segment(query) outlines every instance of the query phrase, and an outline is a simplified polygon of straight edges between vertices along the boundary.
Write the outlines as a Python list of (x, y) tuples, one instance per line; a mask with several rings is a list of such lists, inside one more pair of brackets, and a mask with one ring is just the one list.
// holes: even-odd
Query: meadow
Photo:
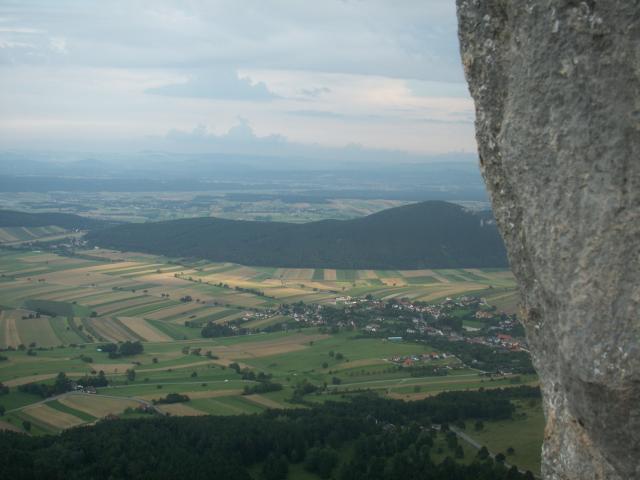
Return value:
[[(350, 296), (370, 296), (381, 299), (402, 298), (431, 302), (466, 294), (481, 295), (507, 313), (513, 312), (518, 298), (510, 271), (490, 269), (408, 270), (391, 271), (270, 268), (198, 261), (182, 262), (150, 255), (106, 250), (86, 250), (71, 258), (46, 252), (0, 249), (0, 345), (7, 360), (0, 361), (0, 381), (11, 390), (0, 398), (6, 412), (0, 420), (0, 427), (23, 431), (27, 421), (32, 434), (54, 433), (74, 426), (90, 424), (108, 415), (137, 416), (136, 408), (175, 392), (189, 396), (188, 402), (155, 406), (159, 412), (172, 415), (229, 415), (257, 413), (272, 408), (305, 407), (293, 398), (300, 386), (309, 383), (322, 388), (304, 396), (306, 404), (343, 399), (356, 392), (374, 391), (381, 395), (409, 401), (447, 391), (535, 384), (535, 376), (487, 376), (460, 363), (455, 357), (436, 361), (437, 365), (448, 369), (448, 376), (413, 377), (390, 361), (390, 357), (436, 351), (430, 345), (362, 337), (354, 333), (327, 334), (314, 327), (205, 340), (199, 331), (206, 322), (223, 323), (239, 319), (246, 328), (263, 328), (293, 319), (289, 317), (264, 315), (275, 305), (296, 303), (339, 304)], [(92, 394), (73, 392), (47, 399), (18, 391), (18, 386), (33, 382), (52, 383), (59, 371), (75, 379), (103, 370), (111, 383)], [(104, 342), (142, 341), (144, 352), (138, 356), (113, 359), (96, 349)], [(283, 390), (262, 393), (242, 394), (257, 382), (243, 378), (240, 368), (268, 374)], [(502, 449), (501, 434), (517, 427), (507, 421), (504, 425), (488, 425), (481, 438), (492, 448)], [(526, 464), (537, 461), (521, 444), (513, 446)], [(540, 418), (531, 414), (527, 425), (537, 429)], [(126, 370), (135, 370), (135, 378), (127, 377)]]

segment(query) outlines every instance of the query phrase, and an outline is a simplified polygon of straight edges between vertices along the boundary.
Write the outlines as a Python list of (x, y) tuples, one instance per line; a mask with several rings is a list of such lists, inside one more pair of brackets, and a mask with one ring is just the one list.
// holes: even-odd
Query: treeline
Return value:
[(128, 224), (90, 232), (85, 238), (94, 245), (128, 251), (138, 251), (175, 257), (203, 258), (213, 261), (238, 263), (248, 265), (300, 268), (377, 269), (457, 268), (508, 267), (504, 244), (494, 224), (482, 221), (482, 215), (467, 211), (459, 205), (438, 201), (428, 201), (385, 210), (365, 217), (349, 220), (326, 220), (301, 224), (277, 222), (246, 221), (212, 218), (193, 218), (141, 224)]
[[(484, 455), (476, 457), (470, 465), (457, 464), (454, 458), (460, 456), (456, 445), (446, 437), (452, 453), (443, 462), (436, 464), (431, 456), (438, 433), (431, 428), (432, 423), (470, 419), (507, 419), (513, 412), (512, 398), (538, 396), (540, 391), (527, 386), (513, 389), (449, 393), (414, 402), (381, 399), (373, 396), (359, 396), (350, 401), (330, 402), (309, 409), (289, 410), (271, 410), (259, 415), (227, 417), (153, 417), (145, 419), (105, 420), (90, 428), (74, 428), (56, 436), (32, 437), (12, 432), (0, 433), (0, 470), (6, 478), (27, 479), (124, 479), (223, 478), (227, 480), (252, 480), (247, 469), (259, 464), (264, 480), (280, 480), (286, 478), (289, 464), (298, 463), (323, 478), (390, 480), (416, 478), (435, 480), (516, 480), (533, 478)], [(354, 446), (354, 455), (347, 460), (341, 454), (347, 446)]]
[(239, 334), (239, 332), (228, 324), (217, 324), (211, 321), (210, 321), (201, 329), (201, 336), (205, 338), (213, 338), (218, 337), (233, 336)]
[(72, 214), (48, 212), (42, 213), (31, 213), (8, 210), (0, 210), (0, 227), (27, 227), (58, 226), (67, 229), (87, 229), (101, 227), (115, 222), (108, 222), (80, 216)]
[(90, 386), (95, 388), (108, 386), (108, 380), (105, 375), (104, 371), (101, 370), (97, 375), (87, 376), (82, 377), (75, 381), (68, 378), (65, 373), (61, 372), (57, 375), (53, 384), (37, 383), (30, 383), (17, 386), (20, 392), (36, 395), (45, 398), (65, 393), (74, 390), (76, 386), (81, 386), (84, 388)]
[(110, 359), (114, 359), (126, 356), (132, 356), (140, 354), (144, 351), (144, 348), (140, 341), (126, 341), (118, 344), (110, 343), (101, 345), (98, 347), (99, 351), (107, 353)]
[(56, 395), (62, 394), (72, 390), (74, 383), (61, 371), (57, 376), (53, 384), (35, 383), (31, 383), (18, 386), (18, 390), (21, 392), (40, 396), (43, 398), (47, 398)]
[(509, 351), (484, 345), (465, 342), (451, 342), (444, 338), (436, 336), (429, 336), (428, 341), (429, 345), (436, 349), (448, 352), (454, 355), (467, 365), (489, 372), (498, 372), (497, 371), (528, 374), (534, 374), (535, 370), (532, 363), (530, 355), (524, 351)]
[(158, 399), (153, 399), (153, 404), (170, 404), (188, 402), (190, 401), (190, 397), (187, 395), (176, 393), (168, 393), (165, 397)]

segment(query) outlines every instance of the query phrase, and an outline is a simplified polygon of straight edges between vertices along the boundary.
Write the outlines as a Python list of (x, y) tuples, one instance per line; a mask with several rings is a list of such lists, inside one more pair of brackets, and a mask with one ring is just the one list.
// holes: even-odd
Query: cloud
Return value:
[[(336, 155), (345, 153), (339, 148), (352, 143), (377, 151), (441, 152), (476, 149), (472, 124), (474, 108), (465, 86), (458, 49), (454, 0), (402, 0), (327, 0), (320, 2), (278, 0), (208, 1), (160, 0), (56, 0), (54, 9), (51, 0), (0, 1), (0, 143), (13, 146), (55, 145), (74, 150), (82, 141), (89, 145), (107, 145), (157, 137), (185, 149), (237, 146), (241, 143), (281, 148), (319, 143)], [(208, 125), (215, 118), (214, 130), (193, 129), (193, 125)], [(235, 123), (238, 117), (251, 118), (252, 125)], [(170, 141), (164, 133), (176, 128)], [(308, 151), (297, 147), (301, 155)]]
[(347, 115), (330, 111), (314, 110), (293, 110), (285, 112), (290, 115), (300, 116), (307, 117), (328, 118), (335, 119), (343, 119), (347, 118)]
[(313, 88), (301, 89), (300, 92), (302, 95), (313, 98), (317, 98), (324, 94), (331, 93), (331, 89), (327, 87), (315, 87)]
[[(167, 68), (188, 70), (218, 66), (300, 70), (437, 80), (463, 80), (456, 33), (455, 4), (452, 0), (405, 0), (391, 3), (387, 0), (302, 2), (251, 0), (240, 2), (220, 0), (186, 2), (182, 0), (114, 0), (107, 2), (100, 0), (56, 0), (54, 10), (50, 0), (0, 2), (0, 18), (9, 19), (0, 29), (0, 41), (25, 41), (20, 35), (33, 34), (43, 37), (35, 52), (13, 52), (12, 59), (15, 63), (34, 64), (34, 56), (48, 62), (111, 68)], [(65, 38), (68, 55), (61, 57), (47, 47), (49, 37)]]
[[(352, 162), (373, 163), (401, 162), (418, 163), (444, 159), (442, 155), (411, 153), (397, 149), (373, 148), (354, 143), (339, 147), (330, 147), (321, 145), (295, 142), (282, 135), (274, 134), (259, 137), (246, 119), (240, 118), (237, 123), (226, 132), (219, 134), (212, 132), (204, 125), (199, 125), (189, 131), (172, 128), (164, 137), (150, 139), (153, 148), (185, 153), (242, 155), (263, 158), (272, 158), (298, 165), (308, 163), (327, 162), (348, 163)], [(458, 152), (456, 159), (466, 161), (473, 161), (476, 156)]]
[(278, 97), (270, 91), (264, 82), (253, 83), (249, 77), (241, 77), (233, 70), (220, 69), (192, 75), (186, 82), (170, 84), (154, 88), (147, 89), (146, 93), (176, 97), (188, 97), (230, 100), (239, 100), (262, 101), (274, 99)]
[(228, 144), (244, 144), (248, 143), (261, 144), (277, 144), (286, 142), (288, 140), (281, 135), (269, 135), (262, 137), (257, 136), (251, 127), (248, 120), (244, 118), (239, 118), (237, 124), (230, 128), (227, 132), (220, 135), (210, 132), (206, 125), (197, 125), (192, 131), (186, 131), (175, 128), (168, 131), (165, 137), (168, 141), (187, 142), (191, 142), (211, 145), (209, 146)]

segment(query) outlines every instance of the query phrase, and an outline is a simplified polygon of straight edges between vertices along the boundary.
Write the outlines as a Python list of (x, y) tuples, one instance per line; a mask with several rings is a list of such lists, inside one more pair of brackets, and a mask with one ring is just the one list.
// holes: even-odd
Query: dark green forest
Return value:
[(143, 224), (127, 224), (90, 232), (86, 237), (94, 246), (167, 255), (171, 257), (191, 257), (223, 262), (228, 261), (247, 265), (298, 268), (378, 269), (457, 268), (508, 267), (503, 243), (493, 222), (488, 221), (486, 213), (472, 213), (457, 205), (440, 201), (428, 201), (385, 210), (365, 217), (349, 220), (326, 220), (301, 224), (233, 220), (214, 218), (195, 218)]
[[(463, 426), (465, 421), (508, 419), (515, 413), (514, 399), (539, 398), (538, 388), (522, 386), (517, 388), (445, 393), (419, 401), (405, 402), (364, 395), (341, 401), (331, 401), (305, 409), (267, 411), (261, 414), (229, 417), (170, 417), (152, 416), (148, 418), (103, 420), (94, 426), (73, 428), (55, 436), (32, 437), (12, 432), (0, 433), (0, 468), (3, 478), (22, 479), (172, 479), (176, 478), (242, 480), (252, 479), (248, 468), (260, 471), (259, 478), (266, 480), (285, 479), (290, 464), (302, 464), (306, 470), (324, 478), (343, 480), (402, 480), (418, 478), (433, 480), (490, 480), (533, 479), (532, 475), (504, 465), (500, 454), (493, 460), (484, 448), (468, 463), (459, 462), (465, 456), (457, 438), (448, 428), (449, 423)], [(447, 454), (444, 460), (436, 463), (432, 459), (435, 438), (440, 435), (446, 438)]]
[(101, 227), (109, 223), (72, 214), (47, 212), (48, 213), (31, 213), (9, 210), (0, 210), (0, 227), (29, 227), (56, 226), (67, 229), (88, 229)]

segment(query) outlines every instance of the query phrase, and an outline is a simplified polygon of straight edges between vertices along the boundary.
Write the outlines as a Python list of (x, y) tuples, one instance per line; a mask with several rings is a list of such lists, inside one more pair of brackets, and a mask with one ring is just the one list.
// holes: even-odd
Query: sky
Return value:
[(0, 150), (33, 149), (94, 151), (153, 150), (189, 152), (278, 152), (284, 155), (302, 151), (313, 156), (314, 151), (340, 156), (342, 151), (357, 152), (364, 160), (371, 153), (392, 156), (403, 152), (417, 159), (448, 153), (475, 152), (474, 113), (459, 59), (454, 0), (143, 0), (0, 0)]

